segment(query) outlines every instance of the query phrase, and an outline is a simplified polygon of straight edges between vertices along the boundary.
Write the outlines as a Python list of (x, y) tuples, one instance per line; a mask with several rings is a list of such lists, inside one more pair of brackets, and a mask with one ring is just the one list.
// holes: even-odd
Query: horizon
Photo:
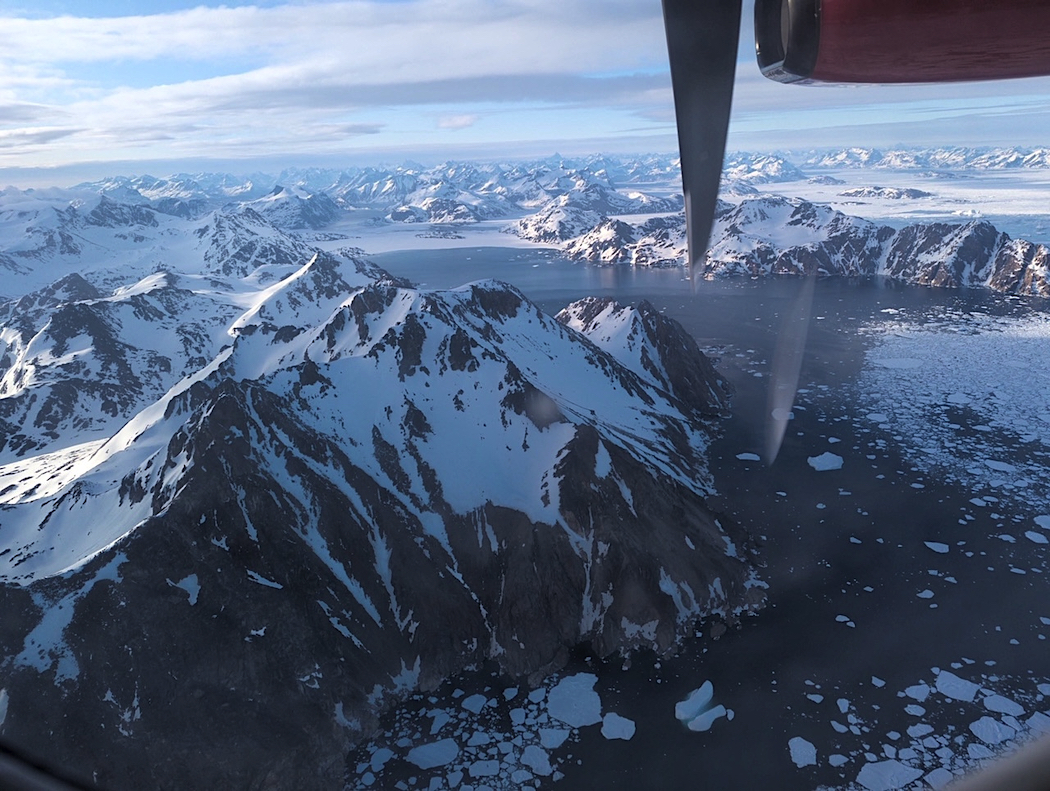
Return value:
[[(163, 181), (177, 177), (224, 176), (247, 180), (261, 176), (278, 179), (288, 171), (309, 170), (353, 172), (368, 169), (387, 171), (431, 170), (445, 165), (460, 164), (485, 165), (531, 165), (550, 160), (567, 161), (606, 157), (626, 161), (650, 158), (674, 159), (679, 155), (677, 150), (651, 151), (607, 151), (588, 149), (577, 151), (561, 151), (513, 156), (444, 156), (422, 153), (417, 156), (377, 155), (369, 159), (353, 157), (347, 162), (327, 162), (293, 161), (283, 158), (277, 161), (248, 163), (235, 161), (190, 159), (173, 161), (85, 163), (51, 168), (0, 169), (0, 190), (70, 190), (108, 179), (155, 178)], [(884, 155), (895, 153), (919, 154), (943, 151), (966, 151), (978, 154), (1000, 152), (1030, 153), (1050, 150), (1050, 145), (1012, 146), (916, 146), (889, 145), (885, 146), (836, 146), (789, 150), (727, 150), (725, 156), (727, 164), (735, 158), (771, 156), (780, 158), (795, 166), (805, 166), (805, 159), (851, 150), (868, 151)], [(60, 174), (65, 174), (66, 180), (59, 183)]]

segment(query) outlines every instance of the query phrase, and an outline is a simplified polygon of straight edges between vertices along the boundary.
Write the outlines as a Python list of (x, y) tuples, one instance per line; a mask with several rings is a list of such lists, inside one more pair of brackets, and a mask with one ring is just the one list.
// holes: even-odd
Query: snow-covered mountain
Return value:
[[(1047, 268), (1047, 247), (1010, 238), (985, 221), (974, 221), (966, 224), (918, 223), (899, 230), (843, 214), (825, 205), (772, 195), (735, 204), (720, 203), (708, 252), (699, 273), (707, 278), (735, 275), (754, 276), (816, 272), (829, 275), (880, 275), (920, 285), (947, 287), (987, 287), (1001, 292), (1050, 297), (1050, 272)], [(637, 225), (601, 217), (594, 226), (566, 242), (562, 248), (570, 258), (597, 263), (645, 266), (675, 266), (684, 262), (686, 244), (683, 214), (649, 219)]]
[(287, 230), (321, 229), (335, 221), (343, 212), (338, 204), (324, 192), (310, 193), (298, 187), (285, 187), (278, 185), (267, 195), (250, 202), (245, 205), (265, 217), (275, 226)]
[(862, 167), (899, 170), (994, 170), (1027, 168), (1044, 169), (1050, 167), (1050, 148), (977, 148), (953, 147), (942, 148), (895, 150), (882, 150), (867, 148), (853, 148), (813, 153), (804, 158), (803, 164), (808, 167), (825, 168)]
[(517, 235), (526, 240), (543, 243), (562, 242), (572, 238), (601, 223), (611, 215), (624, 215), (654, 213), (666, 213), (680, 211), (683, 203), (680, 197), (666, 198), (656, 198), (637, 192), (622, 193), (600, 184), (588, 183), (577, 187), (551, 200), (537, 212), (519, 220), (516, 226)]
[(911, 200), (932, 197), (932, 193), (914, 188), (905, 188), (874, 186), (868, 186), (849, 189), (839, 194), (843, 197), (854, 198), (870, 198), (892, 200)]
[[(256, 237), (266, 220), (248, 208), (237, 214), (215, 214), (190, 246), (205, 274), (156, 273), (111, 293), (75, 274), (0, 307), (4, 454), (0, 464), (0, 591), (5, 620), (0, 640), (6, 698), (5, 736), (114, 787), (237, 786), (330, 787), (342, 780), (344, 754), (392, 700), (485, 659), (515, 674), (545, 673), (563, 664), (574, 645), (588, 641), (600, 655), (637, 646), (669, 651), (698, 618), (717, 614), (729, 620), (762, 602), (746, 534), (706, 507), (708, 420), (726, 409), (727, 386), (680, 327), (649, 307), (591, 301), (571, 306), (555, 321), (510, 286), (485, 281), (449, 291), (417, 290), (354, 258), (317, 252), (285, 277), (214, 275), (214, 250), (240, 249), (236, 228)], [(267, 256), (260, 269), (272, 274), (281, 265)]]
[(770, 154), (749, 154), (737, 153), (727, 156), (723, 169), (723, 178), (728, 181), (755, 184), (781, 183), (797, 181), (801, 181), (806, 178), (803, 172), (782, 156)]

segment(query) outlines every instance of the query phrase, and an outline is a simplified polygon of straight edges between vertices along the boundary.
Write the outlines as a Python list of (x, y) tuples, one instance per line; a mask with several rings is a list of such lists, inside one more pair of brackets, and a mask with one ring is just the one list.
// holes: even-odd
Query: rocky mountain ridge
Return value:
[[(1050, 297), (1050, 251), (1046, 246), (1011, 238), (983, 220), (963, 224), (917, 223), (899, 230), (843, 214), (825, 205), (776, 196), (745, 199), (738, 204), (720, 203), (707, 256), (696, 272), (706, 279), (736, 275), (759, 276), (816, 272), (824, 275), (883, 276), (919, 285), (955, 288), (985, 287), (1005, 293)], [(563, 249), (569, 258), (596, 263), (642, 266), (679, 266), (685, 257), (684, 214), (667, 217), (652, 218), (638, 224), (606, 218), (564, 243)]]
[[(3, 306), (3, 381), (23, 438), (8, 442), (0, 469), (0, 597), (6, 616), (0, 638), (5, 695), (4, 737), (112, 787), (241, 786), (328, 788), (341, 784), (347, 751), (401, 693), (431, 687), (460, 669), (491, 659), (513, 675), (541, 675), (560, 666), (581, 641), (602, 655), (644, 647), (668, 652), (699, 617), (735, 618), (762, 603), (747, 534), (705, 506), (710, 487), (705, 457), (711, 417), (726, 410), (727, 386), (680, 327), (645, 304), (631, 308), (600, 299), (571, 306), (555, 321), (511, 287), (488, 280), (446, 292), (417, 290), (356, 258), (315, 253), (305, 265), (266, 286), (251, 275), (238, 279), (156, 273), (109, 296), (77, 276)], [(30, 412), (47, 403), (56, 420), (38, 426)], [(130, 383), (121, 394), (106, 390), (109, 376)]]

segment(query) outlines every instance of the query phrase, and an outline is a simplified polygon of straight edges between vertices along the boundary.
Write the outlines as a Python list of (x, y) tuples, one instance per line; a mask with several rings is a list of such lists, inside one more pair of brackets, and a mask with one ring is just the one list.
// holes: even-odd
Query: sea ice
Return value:
[(972, 742), (967, 745), (967, 752), (970, 758), (974, 760), (981, 760), (993, 757), (994, 753), (984, 745), (978, 742)]
[(928, 541), (924, 543), (926, 547), (935, 552), (941, 554), (945, 554), (949, 552), (949, 547), (947, 544), (939, 542), (932, 542)]
[(1050, 515), (1041, 515), (1034, 517), (1035, 523), (1041, 528), (1045, 530), (1050, 530)]
[(884, 358), (882, 359), (875, 359), (871, 361), (885, 368), (898, 369), (912, 369), (922, 367), (923, 361), (915, 358)]
[(703, 712), (688, 722), (688, 727), (690, 731), (701, 732), (709, 730), (714, 721), (719, 718), (727, 715), (727, 711), (722, 705), (718, 705)]
[(933, 732), (935, 728), (925, 723), (921, 723), (910, 726), (907, 730), (908, 735), (914, 739), (919, 738)]
[(736, 459), (744, 461), (761, 461), (761, 457), (753, 453), (741, 453), (736, 455)]
[(1035, 733), (1050, 733), (1050, 717), (1044, 713), (1039, 711), (1033, 713), (1026, 722), (1029, 729)]
[(677, 720), (686, 721), (694, 719), (708, 707), (713, 697), (713, 684), (708, 680), (703, 683), (700, 688), (692, 691), (685, 700), (678, 702), (675, 707), (675, 716)]
[(807, 462), (815, 471), (827, 471), (840, 469), (843, 465), (843, 458), (830, 452), (826, 452), (818, 456), (807, 458)]
[(422, 769), (428, 769), (445, 765), (452, 762), (459, 754), (459, 747), (455, 739), (447, 738), (439, 741), (415, 747), (406, 756), (407, 760)]
[(497, 760), (479, 760), (470, 765), (468, 770), (471, 777), (494, 777), (498, 775), (500, 770), (500, 762)]
[(434, 718), (430, 730), (430, 735), (436, 735), (440, 730), (451, 718), (448, 712), (441, 710), (434, 710), (428, 714)]
[(1026, 531), (1025, 536), (1034, 543), (1044, 545), (1050, 543), (1046, 536), (1040, 533), (1033, 531)]
[(598, 723), (602, 720), (600, 696), (592, 689), (597, 680), (595, 674), (581, 673), (563, 679), (549, 692), (547, 709), (550, 716), (572, 727), (581, 727)]
[(1000, 695), (990, 695), (983, 700), (985, 708), (991, 711), (1016, 717), (1023, 715), (1026, 711), (1021, 705), (1010, 699)]
[(993, 718), (986, 716), (970, 724), (969, 730), (982, 741), (988, 744), (998, 744), (1011, 738), (1016, 734), (1015, 730)]
[(941, 671), (936, 680), (936, 687), (939, 692), (947, 697), (966, 702), (972, 702), (980, 688), (978, 685), (960, 678), (949, 671)]
[(995, 460), (986, 459), (984, 462), (986, 466), (993, 470), (1000, 472), (1015, 472), (1017, 468), (1015, 466), (1008, 463)]
[(812, 743), (801, 737), (796, 736), (790, 739), (788, 743), (792, 761), (800, 768), (812, 765), (816, 765), (816, 761), (817, 752), (815, 747)]
[(542, 728), (539, 730), (540, 742), (545, 749), (555, 749), (561, 746), (567, 740), (571, 733), (568, 729), (556, 728)]
[(373, 771), (378, 772), (382, 770), (390, 759), (394, 757), (394, 752), (388, 748), (381, 747), (372, 754), (370, 761), (370, 765)]
[(529, 745), (523, 751), (521, 758), (521, 763), (528, 767), (536, 774), (542, 776), (548, 776), (553, 772), (546, 751), (535, 745)]
[(487, 698), (483, 695), (479, 694), (474, 694), (464, 699), (461, 703), (462, 707), (475, 714), (478, 714), (487, 702)]
[(938, 767), (925, 776), (924, 780), (934, 789), (938, 791), (948, 785), (954, 778), (953, 773), (944, 767)]
[(601, 733), (607, 739), (611, 740), (616, 739), (629, 740), (634, 736), (636, 728), (635, 722), (612, 712), (608, 712), (603, 719)]
[(857, 776), (857, 782), (869, 791), (888, 791), (905, 787), (923, 775), (922, 770), (907, 765), (895, 760), (866, 763)]

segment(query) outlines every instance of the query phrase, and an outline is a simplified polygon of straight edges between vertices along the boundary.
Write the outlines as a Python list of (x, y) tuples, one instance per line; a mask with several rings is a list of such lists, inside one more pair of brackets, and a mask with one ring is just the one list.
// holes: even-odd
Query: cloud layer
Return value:
[[(628, 144), (666, 151), (676, 144), (660, 4), (654, 0), (287, 0), (267, 0), (265, 7), (224, 5), (134, 16), (89, 17), (0, 14), (0, 167), (36, 167), (91, 162), (197, 159), (257, 160), (261, 158), (344, 157), (366, 151), (440, 151), (443, 145), (515, 152), (526, 146), (586, 144), (621, 150)], [(1025, 80), (1015, 86), (930, 86), (892, 89), (788, 88), (767, 82), (757, 74), (745, 25), (731, 139), (739, 147), (776, 148), (920, 141), (963, 144), (1036, 142), (1050, 114), (1041, 98), (1050, 86), (1046, 80)], [(1004, 117), (1021, 119), (1005, 127)]]

